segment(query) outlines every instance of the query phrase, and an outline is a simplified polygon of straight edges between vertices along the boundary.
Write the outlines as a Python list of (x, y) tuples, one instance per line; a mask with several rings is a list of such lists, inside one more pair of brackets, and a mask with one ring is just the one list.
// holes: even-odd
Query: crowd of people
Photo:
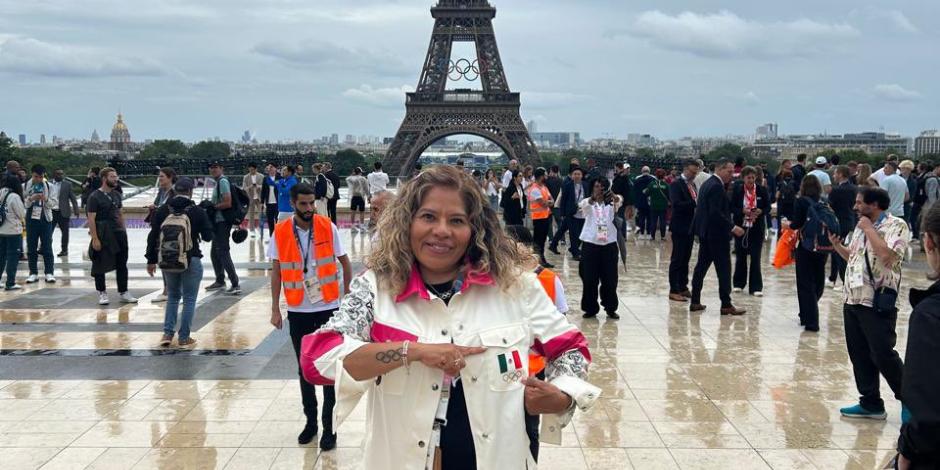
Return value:
[[(336, 447), (337, 429), (365, 394), (370, 402), (364, 456), (367, 468), (524, 468), (538, 460), (539, 441), (556, 443), (575, 410), (589, 410), (601, 392), (586, 380), (591, 355), (585, 338), (569, 320), (565, 288), (545, 254), (565, 246), (582, 282), (580, 309), (585, 320), (595, 318), (603, 307), (607, 319), (619, 320), (618, 261), (628, 267), (624, 239), (671, 241), (668, 301), (688, 304), (690, 315), (703, 311), (704, 278), (714, 264), (722, 315), (745, 315), (731, 295), (763, 296), (764, 244), (773, 239), (795, 264), (800, 324), (810, 334), (820, 331), (819, 302), (827, 284), (842, 291), (846, 345), (861, 399), (839, 411), (845, 418), (886, 419), (886, 408), (879, 389), (881, 375), (903, 406), (898, 468), (925, 468), (940, 461), (940, 410), (931, 398), (940, 376), (929, 360), (940, 355), (940, 282), (926, 291), (910, 290), (913, 311), (905, 365), (896, 349), (901, 272), (912, 238), (921, 239), (933, 280), (940, 272), (940, 168), (889, 156), (881, 169), (831, 158), (799, 156), (795, 162), (784, 160), (775, 175), (764, 166), (721, 160), (706, 166), (702, 160), (683, 161), (674, 168), (642, 168), (634, 178), (629, 162), (616, 163), (612, 179), (592, 161), (571, 161), (564, 176), (559, 167), (533, 168), (511, 160), (505, 171), (468, 172), (456, 164), (420, 168), (393, 192), (379, 162), (367, 175), (360, 167), (343, 181), (327, 163), (315, 163), (308, 177), (300, 166), (250, 165), (238, 185), (229, 180), (222, 162), (211, 163), (212, 194), (197, 204), (192, 197), (198, 181), (162, 167), (148, 220), (151, 225), (145, 253), (148, 274), (162, 273), (164, 292), (154, 300), (167, 302), (161, 347), (192, 347), (196, 342), (190, 331), (203, 272), (201, 243), (209, 243), (215, 281), (205, 289), (239, 296), (240, 283), (231, 255), (231, 242), (268, 235), (267, 257), (271, 260), (271, 325), (283, 329), (285, 317), (296, 360), (306, 423), (297, 438), (304, 445), (318, 436), (323, 451)], [(52, 230), (64, 231), (60, 255), (67, 254), (69, 219), (80, 210), (70, 183), (57, 170), (49, 180), (43, 166), (34, 166), (28, 179), (16, 162), (8, 162), (0, 195), (0, 267), (6, 268), (6, 290), (17, 290), (16, 273), (21, 254), (28, 258), (28, 283), (39, 282), (38, 257), (43, 256), (45, 282), (55, 283)], [(90, 172), (80, 192), (91, 238), (89, 251), (99, 304), (110, 303), (104, 275), (115, 271), (120, 302), (137, 302), (128, 289), (127, 263), (130, 253), (117, 171), (107, 167)], [(347, 189), (350, 231), (369, 235), (372, 247), (364, 272), (354, 273), (339, 232), (337, 208), (343, 183)], [(322, 408), (314, 388), (323, 387)]]

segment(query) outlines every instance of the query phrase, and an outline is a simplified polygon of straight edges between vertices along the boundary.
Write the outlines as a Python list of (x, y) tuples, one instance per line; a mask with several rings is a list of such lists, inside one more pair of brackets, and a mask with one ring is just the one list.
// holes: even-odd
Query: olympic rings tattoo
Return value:
[(401, 361), (403, 356), (403, 348), (398, 348), (400, 349), (395, 349), (377, 353), (375, 357), (379, 361), (386, 364)]

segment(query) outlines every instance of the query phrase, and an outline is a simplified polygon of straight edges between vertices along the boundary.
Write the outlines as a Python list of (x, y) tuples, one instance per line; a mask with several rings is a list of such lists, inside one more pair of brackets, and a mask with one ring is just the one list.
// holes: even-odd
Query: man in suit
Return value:
[(730, 205), (725, 187), (732, 179), (734, 169), (733, 162), (722, 158), (715, 166), (714, 174), (701, 185), (692, 224), (692, 233), (699, 238), (700, 246), (697, 263), (693, 273), (690, 311), (695, 312), (705, 310), (706, 306), (701, 303), (701, 292), (705, 276), (711, 264), (714, 263), (719, 282), (719, 294), (721, 302), (721, 315), (743, 315), (747, 311), (735, 307), (731, 302), (731, 279), (730, 236), (741, 236), (745, 233), (743, 228), (733, 224)]
[[(850, 182), (851, 172), (847, 166), (838, 165), (833, 172), (833, 186), (829, 198), (830, 205), (839, 222), (840, 228), (839, 237), (843, 240), (853, 231), (857, 223), (857, 217), (854, 207), (858, 187)], [(845, 282), (846, 261), (833, 250), (831, 259), (829, 280), (830, 286), (834, 287), (837, 278), (841, 278)]]
[(334, 188), (334, 192), (333, 197), (327, 200), (328, 214), (333, 223), (337, 225), (337, 206), (340, 199), (340, 188), (341, 180), (338, 174), (334, 171), (331, 162), (324, 163), (324, 176), (330, 181)]
[(591, 196), (587, 183), (583, 180), (584, 172), (580, 167), (573, 167), (570, 173), (570, 179), (566, 180), (562, 188), (559, 208), (564, 219), (562, 226), (555, 234), (550, 243), (549, 250), (556, 254), (560, 254), (557, 249), (558, 243), (563, 238), (566, 227), (569, 234), (569, 251), (576, 261), (580, 258), (580, 236), (584, 222), (584, 218), (578, 218), (578, 204), (585, 198)]
[(686, 302), (692, 295), (688, 288), (688, 280), (689, 264), (692, 252), (694, 239), (691, 231), (694, 214), (696, 206), (697, 192), (695, 188), (694, 181), (700, 169), (698, 162), (694, 160), (685, 161), (683, 173), (670, 184), (669, 191), (669, 198), (672, 203), (672, 215), (670, 225), (672, 244), (672, 250), (669, 268), (670, 300), (680, 302)]
[(53, 214), (53, 231), (56, 226), (61, 230), (61, 251), (57, 256), (63, 257), (68, 255), (69, 232), (70, 228), (70, 221), (73, 211), (78, 214), (79, 210), (77, 198), (73, 192), (71, 182), (64, 179), (64, 172), (61, 170), (54, 170), (53, 181), (49, 182), (50, 194), (50, 199), (49, 203)]

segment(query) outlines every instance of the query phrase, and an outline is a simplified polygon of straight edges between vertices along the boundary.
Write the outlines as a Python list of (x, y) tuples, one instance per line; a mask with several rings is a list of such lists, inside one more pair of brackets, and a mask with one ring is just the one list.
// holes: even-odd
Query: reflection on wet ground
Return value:
[[(361, 458), (359, 446), (365, 431), (365, 409), (361, 405), (339, 431), (338, 450), (321, 455), (315, 447), (295, 444), (303, 419), (293, 355), (284, 333), (270, 328), (263, 241), (234, 246), (235, 259), (249, 289), (239, 299), (201, 293), (193, 335), (199, 341), (195, 351), (162, 351), (157, 347), (163, 318), (162, 305), (150, 302), (161, 290), (160, 280), (145, 276), (142, 256), (132, 257), (132, 288), (143, 291), (140, 305), (100, 308), (85, 297), (93, 286), (81, 253), (88, 240), (74, 229), (70, 265), (58, 268), (56, 285), (31, 285), (18, 294), (0, 293), (0, 467), (5, 469), (54, 468), (124, 469), (293, 468), (354, 469)], [(619, 280), (622, 320), (580, 319), (577, 264), (567, 257), (550, 257), (565, 282), (572, 311), (568, 316), (589, 338), (594, 359), (590, 377), (605, 393), (593, 410), (579, 414), (564, 432), (563, 446), (542, 446), (542, 469), (880, 469), (892, 454), (898, 432), (900, 404), (887, 398), (889, 417), (886, 422), (859, 422), (842, 419), (836, 410), (857, 398), (844, 344), (840, 294), (828, 288), (821, 303), (821, 333), (803, 333), (798, 324), (793, 269), (764, 268), (764, 298), (736, 294), (735, 301), (751, 313), (735, 318), (718, 316), (717, 283), (712, 273), (706, 281), (705, 313), (689, 315), (686, 305), (667, 301), (669, 243), (631, 241), (628, 267)], [(905, 287), (924, 286), (923, 259), (916, 255), (905, 276)], [(342, 231), (353, 260), (361, 262), (368, 241)], [(909, 307), (904, 305), (899, 320), (899, 348), (903, 356)], [(144, 231), (131, 231), (132, 246), (142, 251)], [(212, 282), (209, 266), (204, 284)]]

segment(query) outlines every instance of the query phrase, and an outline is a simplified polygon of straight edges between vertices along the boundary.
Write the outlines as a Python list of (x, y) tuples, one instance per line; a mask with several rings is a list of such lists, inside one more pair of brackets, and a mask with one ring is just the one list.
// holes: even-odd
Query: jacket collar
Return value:
[[(404, 302), (414, 295), (418, 295), (422, 299), (426, 301), (430, 300), (430, 295), (421, 276), (418, 265), (413, 265), (409, 279), (401, 293), (396, 297), (395, 302), (398, 303)], [(472, 285), (490, 286), (495, 284), (495, 282), (489, 273), (481, 273), (474, 270), (468, 270), (465, 276), (460, 292), (463, 293)]]

